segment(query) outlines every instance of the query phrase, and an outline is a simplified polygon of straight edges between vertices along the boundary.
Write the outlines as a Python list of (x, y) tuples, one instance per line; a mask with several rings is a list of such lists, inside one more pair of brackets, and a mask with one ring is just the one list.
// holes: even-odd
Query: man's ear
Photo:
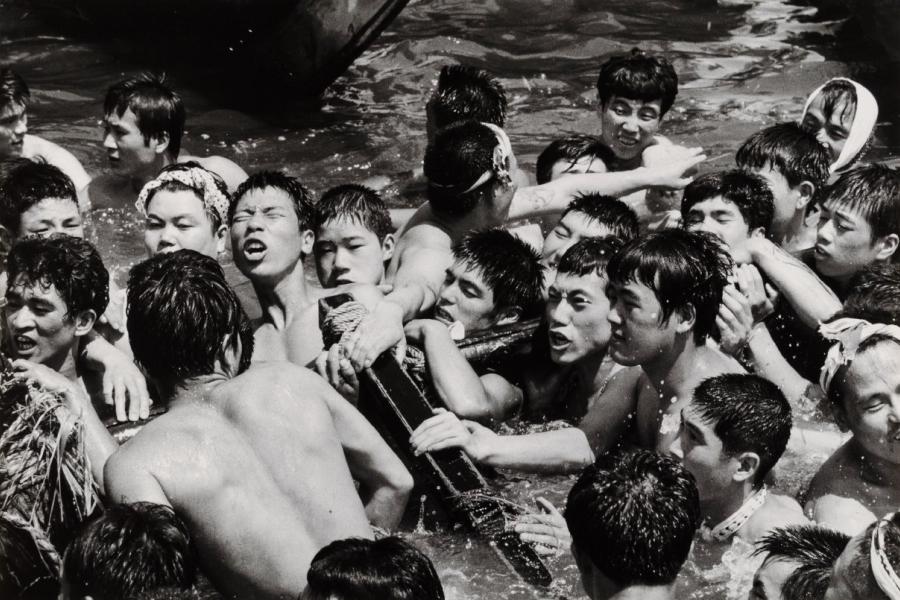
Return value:
[(75, 336), (80, 337), (85, 335), (91, 331), (98, 317), (95, 311), (89, 309), (81, 311), (75, 315), (74, 319), (75, 325)]
[(305, 229), (300, 232), (301, 240), (301, 252), (303, 256), (311, 254), (312, 252), (315, 240), (315, 232), (311, 229)]
[(878, 251), (876, 257), (879, 260), (888, 260), (894, 255), (898, 248), (898, 244), (900, 244), (900, 235), (892, 233), (878, 239), (875, 246), (878, 246)]
[(795, 210), (801, 210), (806, 208), (810, 203), (814, 197), (816, 190), (816, 186), (809, 181), (803, 181), (797, 186), (798, 194), (795, 205)]
[(215, 233), (217, 254), (223, 254), (226, 250), (228, 239), (229, 230), (227, 226), (223, 224), (217, 229)]
[(681, 321), (676, 326), (676, 332), (681, 333), (685, 333), (691, 331), (696, 323), (696, 309), (691, 302), (684, 307), (675, 312)]
[(758, 454), (754, 452), (743, 452), (736, 459), (739, 464), (738, 469), (733, 476), (733, 480), (737, 482), (742, 482), (755, 479), (757, 473), (759, 469), (760, 462), (760, 458)]
[(155, 154), (161, 154), (167, 151), (170, 143), (170, 138), (168, 132), (162, 132), (150, 139), (155, 143), (154, 149)]
[(223, 372), (232, 374), (233, 375), (238, 373), (241, 358), (242, 348), (240, 337), (235, 337), (230, 334), (224, 338), (217, 360)]
[(495, 325), (507, 325), (515, 323), (521, 319), (522, 309), (517, 306), (512, 306), (510, 307), (505, 307), (498, 309), (496, 318), (494, 322)]
[(762, 238), (766, 238), (766, 231), (764, 227), (760, 226), (750, 231), (749, 237)]
[(394, 252), (396, 240), (394, 233), (388, 233), (384, 238), (381, 243), (382, 258), (382, 262), (386, 262), (392, 259)]

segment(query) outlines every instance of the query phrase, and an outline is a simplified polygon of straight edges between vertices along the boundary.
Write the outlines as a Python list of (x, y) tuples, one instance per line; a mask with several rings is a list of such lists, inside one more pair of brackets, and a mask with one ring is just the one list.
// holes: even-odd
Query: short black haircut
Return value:
[(615, 162), (615, 156), (611, 149), (597, 136), (581, 134), (574, 134), (552, 141), (538, 156), (536, 164), (536, 177), (538, 185), (551, 181), (553, 167), (558, 161), (567, 160), (572, 165), (581, 158), (587, 156), (601, 160), (607, 166)]
[(806, 600), (823, 599), (829, 585), (834, 564), (847, 545), (851, 536), (817, 525), (795, 525), (772, 530), (757, 542), (753, 556), (765, 556), (765, 563), (779, 560), (798, 563), (798, 567), (785, 581), (781, 590), (781, 596), (787, 600)]
[(829, 176), (829, 169), (831, 158), (827, 150), (821, 145), (813, 134), (803, 130), (795, 121), (777, 124), (756, 132), (745, 141), (736, 153), (736, 165), (742, 169), (762, 169), (768, 167), (780, 173), (787, 181), (789, 187), (795, 187), (804, 181), (808, 181), (814, 185), (817, 193), (825, 184)]
[(624, 242), (630, 241), (639, 235), (639, 223), (637, 213), (621, 200), (612, 197), (594, 193), (583, 193), (575, 196), (574, 200), (569, 203), (562, 216), (572, 212), (577, 212), (582, 214), (588, 219), (606, 227), (609, 231), (609, 235), (613, 236)]
[(289, 176), (279, 171), (264, 170), (252, 174), (238, 186), (233, 195), (228, 214), (229, 224), (233, 223), (236, 207), (240, 200), (246, 193), (256, 190), (264, 190), (269, 187), (286, 193), (292, 201), (299, 224), (299, 231), (312, 230), (315, 217), (315, 213), (312, 194), (309, 189), (302, 184), (298, 178)]
[[(900, 171), (881, 164), (871, 164), (856, 168), (839, 176), (832, 185), (826, 188), (822, 203), (826, 204), (833, 202), (836, 208), (846, 208), (860, 213), (869, 224), (872, 230), (872, 240), (891, 234), (900, 234)], [(895, 252), (894, 260), (898, 258)]]
[(20, 278), (28, 285), (54, 286), (67, 308), (67, 314), (71, 318), (84, 311), (92, 310), (98, 318), (105, 312), (109, 299), (109, 275), (98, 252), (88, 241), (63, 234), (54, 234), (48, 237), (30, 236), (15, 242), (7, 259), (8, 282), (7, 295), (17, 284)]
[(660, 325), (665, 323), (675, 311), (683, 311), (690, 305), (695, 311), (694, 340), (699, 344), (704, 342), (708, 336), (718, 340), (718, 328), (715, 321), (724, 288), (733, 267), (733, 261), (716, 237), (704, 232), (690, 232), (679, 229), (666, 229), (639, 237), (626, 244), (609, 262), (607, 270), (611, 282), (621, 286), (634, 281), (653, 289), (661, 305)]
[(584, 238), (575, 243), (563, 254), (557, 267), (557, 274), (570, 274), (581, 277), (585, 275), (594, 274), (605, 276), (608, 263), (611, 257), (616, 254), (623, 244), (619, 238), (612, 236), (597, 238)]
[(87, 524), (68, 546), (64, 558), (64, 576), (74, 597), (90, 596), (96, 600), (119, 600), (164, 587), (190, 588), (196, 580), (198, 568), (187, 527), (170, 507), (147, 502), (108, 506), (105, 512)]
[(166, 85), (166, 76), (146, 73), (127, 78), (115, 84), (108, 89), (104, 103), (104, 114), (109, 115), (115, 113), (120, 119), (128, 108), (134, 113), (140, 133), (144, 136), (145, 145), (149, 145), (151, 139), (160, 139), (165, 133), (169, 140), (166, 151), (173, 160), (179, 155), (186, 117), (184, 105), (180, 96)]
[(221, 267), (216, 260), (191, 250), (180, 250), (173, 253), (163, 253), (150, 258), (133, 267), (129, 275), (127, 327), (135, 359), (152, 379), (165, 381), (180, 380), (212, 373), (226, 340), (233, 344), (241, 343), (239, 371), (243, 372), (249, 365), (253, 347), (253, 333), (239, 300), (227, 282)]
[(720, 196), (725, 200), (735, 205), (751, 232), (760, 227), (768, 234), (774, 215), (774, 198), (771, 189), (761, 177), (741, 170), (731, 170), (706, 174), (695, 179), (685, 188), (681, 206), (682, 219), (686, 225), (690, 223), (689, 214), (692, 207), (698, 203)]
[(456, 122), (470, 119), (494, 124), (502, 128), (505, 124), (507, 108), (507, 99), (503, 87), (498, 80), (485, 70), (465, 65), (447, 65), (442, 67), (438, 77), (438, 84), (429, 101), (428, 108), (431, 113), (435, 129), (440, 129)]
[(611, 56), (601, 67), (597, 82), (598, 97), (602, 106), (606, 105), (613, 96), (617, 96), (630, 99), (638, 99), (646, 102), (661, 100), (660, 116), (662, 117), (671, 107), (678, 92), (678, 77), (671, 63), (662, 56), (647, 54), (637, 48), (633, 48), (629, 54)]
[(454, 259), (476, 269), (493, 292), (496, 308), (519, 307), (522, 311), (522, 318), (527, 319), (538, 315), (543, 305), (542, 291), (544, 282), (544, 275), (538, 253), (527, 244), (506, 230), (497, 228), (468, 233), (453, 249)]
[(10, 600), (45, 600), (57, 597), (59, 590), (58, 575), (54, 557), (55, 551), (48, 540), (41, 538), (36, 540), (34, 533), (21, 524), (14, 521), (4, 514), (0, 514), (0, 597)]
[[(204, 206), (205, 212), (211, 222), (213, 232), (217, 231), (223, 224), (219, 212), (211, 206), (207, 206), (204, 200), (204, 191), (176, 180), (169, 180), (149, 192), (146, 198), (144, 209), (146, 210), (154, 196), (160, 191), (168, 191), (172, 192), (187, 191), (194, 193)], [(201, 169), (209, 174), (212, 178), (218, 191), (230, 202), (229, 206), (233, 205), (226, 182), (217, 174), (205, 168), (195, 161), (186, 161), (188, 162), (170, 164), (161, 169), (157, 177), (170, 172), (186, 172), (192, 169)]]
[(20, 76), (9, 66), (0, 68), (0, 111), (17, 106), (27, 106), (31, 98), (29, 89), (24, 79)]
[(494, 197), (495, 176), (473, 190), (469, 190), (487, 170), (493, 171), (494, 150), (499, 142), (493, 130), (476, 121), (465, 121), (450, 125), (438, 132), (433, 143), (427, 147), (424, 160), (424, 173), (428, 181), (428, 200), (435, 213), (451, 216), (462, 216), (472, 211), (480, 201), (488, 201)]
[(604, 454), (583, 471), (569, 494), (564, 515), (577, 553), (587, 558), (606, 577), (622, 587), (637, 585), (667, 585), (673, 583), (690, 551), (694, 535), (701, 522), (698, 492), (694, 479), (673, 455), (644, 450)]
[(329, 221), (337, 219), (346, 219), (352, 221), (373, 232), (380, 242), (393, 231), (389, 212), (387, 206), (377, 192), (369, 187), (353, 184), (345, 184), (330, 189), (324, 193), (314, 206), (314, 219), (316, 234)]
[(829, 320), (847, 317), (861, 319), (874, 323), (900, 325), (900, 264), (878, 261), (867, 266), (850, 280), (850, 292), (841, 310)]
[(786, 448), (792, 430), (792, 415), (791, 408), (784, 395), (774, 383), (757, 375), (731, 373), (705, 379), (694, 390), (691, 406), (705, 423), (712, 426), (715, 434), (722, 442), (723, 452), (729, 455), (736, 455), (745, 452), (754, 452), (759, 456), (760, 462), (755, 475), (754, 485), (758, 487), (780, 458)]
[(74, 184), (68, 176), (57, 167), (47, 163), (37, 162), (26, 159), (21, 159), (10, 163), (11, 168), (0, 182), (0, 224), (15, 236), (19, 235), (22, 214), (43, 200), (50, 198), (69, 200), (78, 208), (78, 200)]
[(443, 588), (432, 563), (428, 557), (409, 543), (397, 537), (387, 537), (379, 540), (352, 538), (334, 541), (320, 550), (313, 559), (307, 575), (309, 593), (315, 600), (324, 600), (335, 597), (341, 600), (444, 600)]

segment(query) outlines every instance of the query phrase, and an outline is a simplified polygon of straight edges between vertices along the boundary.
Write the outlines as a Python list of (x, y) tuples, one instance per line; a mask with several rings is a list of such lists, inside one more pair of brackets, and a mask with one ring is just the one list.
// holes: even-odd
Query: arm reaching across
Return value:
[(89, 332), (79, 358), (89, 370), (102, 373), (103, 391), (105, 401), (108, 405), (115, 406), (117, 420), (121, 422), (148, 418), (150, 409), (152, 403), (144, 376), (131, 359), (118, 350), (102, 337), (94, 332)]

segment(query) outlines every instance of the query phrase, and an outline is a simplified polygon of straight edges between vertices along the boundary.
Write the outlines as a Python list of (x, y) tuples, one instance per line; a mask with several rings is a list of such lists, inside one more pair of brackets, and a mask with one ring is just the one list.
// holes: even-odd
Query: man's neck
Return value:
[(705, 350), (705, 346), (697, 346), (694, 340), (692, 331), (676, 336), (674, 343), (669, 347), (661, 350), (653, 361), (641, 365), (642, 369), (661, 397), (668, 398), (678, 395), (683, 383), (696, 374), (700, 354)]
[[(608, 600), (675, 600), (674, 583), (669, 585), (649, 586), (651, 585), (638, 585), (627, 587), (608, 597)], [(591, 595), (594, 600), (604, 600), (604, 597), (599, 595), (595, 596)]]
[(211, 374), (178, 381), (156, 381), (156, 387), (161, 397), (170, 409), (189, 404), (195, 404), (205, 401), (208, 393), (213, 389), (229, 379), (224, 373), (217, 371)]
[(863, 480), (881, 487), (888, 487), (894, 489), (900, 489), (900, 465), (888, 461), (882, 458), (872, 455), (864, 450), (855, 438), (851, 438), (851, 448), (860, 467), (860, 474)]
[(254, 288), (262, 310), (264, 320), (273, 324), (278, 328), (282, 328), (291, 320), (294, 315), (308, 307), (311, 300), (304, 273), (302, 256), (289, 271), (272, 280), (262, 280), (251, 278), (251, 282)]
[(773, 231), (773, 241), (786, 251), (792, 253), (796, 253), (810, 248), (815, 245), (816, 237), (816, 228), (807, 226), (806, 219), (805, 210), (799, 210), (794, 212), (791, 218), (781, 231)]
[(590, 354), (581, 359), (573, 365), (575, 369), (576, 376), (580, 385), (584, 385), (584, 392), (590, 395), (598, 392), (603, 386), (607, 379), (607, 374), (601, 368), (606, 355), (605, 351)]
[(708, 498), (701, 501), (701, 512), (705, 525), (712, 528), (721, 523), (735, 513), (756, 491), (748, 481), (740, 484), (735, 484), (726, 490), (719, 496), (715, 498)]
[(168, 154), (164, 152), (156, 157), (154, 161), (140, 169), (131, 175), (130, 179), (132, 188), (135, 193), (139, 193), (145, 184), (156, 177), (160, 170), (176, 161), (170, 158)]
[(78, 381), (79, 377), (76, 358), (79, 350), (79, 344), (77, 339), (69, 350), (57, 356), (52, 357), (45, 362), (45, 366), (58, 372), (71, 381)]

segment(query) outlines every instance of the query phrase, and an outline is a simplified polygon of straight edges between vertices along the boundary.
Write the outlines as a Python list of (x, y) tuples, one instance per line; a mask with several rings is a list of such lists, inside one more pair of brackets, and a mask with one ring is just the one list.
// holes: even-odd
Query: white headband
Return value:
[(821, 371), (820, 384), (827, 395), (837, 370), (842, 366), (851, 362), (855, 357), (861, 344), (866, 340), (877, 335), (882, 335), (893, 339), (900, 343), (900, 327), (894, 325), (874, 324), (864, 320), (852, 318), (841, 318), (829, 323), (822, 324), (819, 329), (819, 333), (825, 338), (836, 342), (828, 352)]
[(147, 217), (147, 210), (148, 198), (156, 189), (169, 182), (176, 181), (189, 187), (202, 197), (203, 206), (207, 210), (212, 209), (220, 218), (222, 224), (227, 224), (228, 212), (230, 204), (228, 197), (219, 190), (217, 183), (211, 172), (201, 167), (190, 167), (186, 169), (175, 169), (162, 172), (154, 179), (144, 185), (135, 203), (135, 207), (142, 216)]
[[(508, 186), (512, 181), (510, 170), (511, 166), (512, 147), (509, 138), (502, 128), (494, 124), (482, 122), (482, 125), (491, 129), (497, 139), (497, 144), (494, 148), (492, 162), (492, 168), (486, 171), (470, 186), (465, 190), (459, 193), (465, 194), (475, 190), (495, 176), (498, 180)], [(429, 182), (432, 186), (440, 188), (449, 188), (455, 186)]]
[(870, 546), (870, 562), (873, 575), (879, 587), (890, 600), (900, 600), (900, 579), (891, 564), (885, 550), (884, 529), (891, 524), (895, 513), (890, 513), (878, 521), (873, 531)]
[(811, 103), (830, 82), (842, 81), (852, 84), (855, 90), (857, 99), (855, 116), (843, 148), (839, 156), (831, 165), (829, 169), (831, 173), (835, 173), (851, 165), (856, 157), (862, 152), (871, 137), (878, 118), (878, 104), (872, 93), (868, 89), (856, 82), (847, 78), (840, 77), (832, 79), (820, 86), (809, 95), (805, 103), (801, 117), (801, 123), (805, 116)]

